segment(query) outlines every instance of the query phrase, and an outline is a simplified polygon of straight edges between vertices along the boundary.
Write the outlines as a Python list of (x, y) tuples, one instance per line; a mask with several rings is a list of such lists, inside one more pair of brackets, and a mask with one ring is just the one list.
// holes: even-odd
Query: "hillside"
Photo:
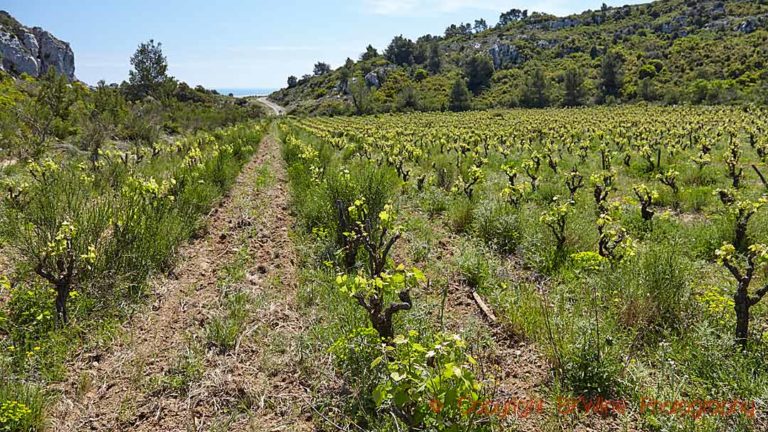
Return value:
[(151, 40), (140, 44), (130, 60), (133, 68), (128, 74), (128, 80), (109, 84), (101, 80), (93, 87), (75, 77), (75, 57), (70, 45), (40, 27), (27, 27), (5, 11), (0, 10), (0, 144), (0, 161), (6, 162), (41, 158), (63, 150), (68, 153), (87, 154), (95, 161), (106, 148), (133, 148), (138, 155), (142, 148), (154, 153), (159, 143), (166, 143), (186, 134), (229, 126), (266, 115), (266, 108), (258, 102), (222, 95), (198, 85), (194, 87), (167, 74), (168, 62), (162, 51), (162, 44)]
[(0, 10), (0, 71), (5, 71), (13, 75), (19, 75), (23, 73), (33, 77), (39, 77), (43, 75), (50, 69), (55, 70), (57, 74), (65, 75), (70, 81), (75, 79), (74, 73), (75, 71), (74, 54), (69, 44), (60, 40), (47, 31), (38, 27), (30, 28), (21, 24), (7, 12)]
[[(523, 106), (533, 107), (643, 101), (667, 103), (723, 104), (766, 101), (768, 93), (768, 30), (768, 1), (702, 1), (662, 0), (653, 3), (601, 9), (563, 17), (514, 10), (501, 14), (502, 21), (493, 26), (486, 26), (484, 21), (449, 26), (443, 36), (425, 35), (414, 41), (399, 36), (381, 53), (371, 47), (356, 61), (348, 60), (344, 66), (331, 70), (320, 65), (312, 76), (307, 75), (269, 96), (295, 113), (323, 114), (364, 113), (417, 110), (476, 109)], [(456, 80), (465, 82), (473, 94), (468, 99)], [(461, 103), (451, 104), (451, 93)]]

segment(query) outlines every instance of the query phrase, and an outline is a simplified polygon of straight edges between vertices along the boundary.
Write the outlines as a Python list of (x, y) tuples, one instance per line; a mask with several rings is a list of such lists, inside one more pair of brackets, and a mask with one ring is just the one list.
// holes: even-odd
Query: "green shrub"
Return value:
[(690, 212), (700, 212), (709, 206), (711, 206), (714, 202), (710, 188), (706, 187), (696, 187), (684, 189), (681, 193), (682, 210)]
[(371, 367), (372, 362), (380, 355), (382, 341), (375, 329), (368, 327), (354, 329), (350, 334), (338, 338), (329, 349), (333, 357), (334, 364), (339, 374), (343, 377), (344, 381), (362, 397), (365, 407), (372, 411), (375, 406), (372, 397), (374, 389), (384, 378), (384, 371), (380, 368)]
[(35, 387), (29, 385), (11, 382), (4, 379), (0, 381), (0, 430), (12, 432), (31, 431), (41, 431), (45, 429), (45, 408), (47, 401), (42, 391)]
[(430, 188), (421, 195), (421, 208), (427, 213), (429, 217), (435, 217), (445, 212), (450, 206), (449, 198), (448, 195), (438, 188)]
[(488, 246), (497, 250), (503, 253), (513, 253), (519, 245), (521, 233), (518, 218), (518, 213), (510, 206), (502, 202), (493, 200), (481, 202), (474, 211), (472, 229), (475, 235), (484, 241)]
[(537, 202), (545, 204), (550, 203), (557, 197), (567, 197), (568, 195), (567, 191), (564, 192), (562, 186), (547, 182), (540, 182), (538, 186), (537, 190), (534, 196)]
[(357, 222), (350, 213), (350, 209), (358, 201), (364, 202), (366, 210), (366, 220), (360, 221), (370, 233), (377, 229), (379, 221), (379, 215), (395, 193), (398, 182), (396, 174), (390, 169), (376, 167), (372, 164), (361, 164), (337, 170), (327, 176), (325, 185), (327, 202), (333, 210), (335, 217), (326, 222), (327, 228), (334, 234), (337, 248), (342, 255), (342, 263), (348, 270), (355, 266), (358, 251), (362, 245), (356, 237), (347, 234), (354, 231), (354, 226)]
[(621, 387), (621, 376), (624, 369), (624, 364), (618, 350), (606, 341), (596, 341), (590, 333), (574, 344), (566, 353), (563, 360), (563, 378), (569, 389), (577, 396), (592, 400), (598, 397), (609, 399), (618, 395), (623, 391)]
[(407, 337), (399, 336), (395, 338), (392, 346), (384, 346), (382, 355), (373, 361), (372, 367), (384, 365), (386, 372), (384, 381), (379, 383), (372, 395), (378, 407), (388, 409), (411, 430), (423, 429), (428, 430), (485, 430), (483, 426), (475, 423), (472, 408), (482, 399), (481, 386), (477, 375), (478, 371), (477, 362), (467, 352), (465, 342), (457, 335), (436, 335), (434, 340), (419, 342), (418, 333), (411, 331)]
[(602, 279), (601, 289), (615, 291), (619, 286), (623, 287), (618, 294), (624, 297), (620, 304), (620, 318), (624, 324), (635, 328), (642, 333), (651, 333), (662, 330), (675, 330), (685, 328), (692, 309), (692, 294), (691, 290), (692, 272), (692, 262), (686, 259), (679, 243), (656, 241), (623, 264), (620, 270), (608, 274)]
[(474, 289), (482, 288), (492, 279), (490, 260), (489, 255), (482, 249), (466, 241), (461, 247), (461, 251), (456, 259), (458, 268), (461, 276), (468, 286)]
[(455, 158), (447, 154), (442, 154), (442, 153), (435, 156), (435, 158), (432, 163), (432, 166), (435, 172), (436, 185), (441, 188), (447, 191), (454, 185), (458, 172), (456, 167)]
[(474, 214), (473, 210), (474, 206), (470, 199), (462, 195), (455, 197), (450, 201), (447, 214), (448, 224), (451, 230), (456, 233), (464, 233), (471, 227), (473, 220)]

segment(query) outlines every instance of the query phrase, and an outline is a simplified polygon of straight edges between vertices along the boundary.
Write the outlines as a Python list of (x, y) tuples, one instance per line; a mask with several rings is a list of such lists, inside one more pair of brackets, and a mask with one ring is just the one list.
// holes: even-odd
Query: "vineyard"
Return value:
[[(605, 107), (582, 109), (525, 110), (292, 119), (279, 123), (297, 220), (297, 242), (301, 256), (300, 295), (312, 318), (303, 343), (307, 377), (318, 395), (321, 424), (342, 430), (358, 425), (366, 430), (565, 430), (593, 428), (604, 430), (764, 430), (768, 375), (763, 364), (768, 347), (768, 271), (768, 211), (766, 112), (759, 109), (715, 108)], [(690, 413), (678, 406), (673, 413), (647, 409), (648, 401), (751, 401), (753, 410)], [(521, 416), (519, 400), (543, 401)], [(595, 400), (611, 408), (595, 416)], [(563, 400), (574, 400), (574, 413), (564, 409)], [(625, 403), (620, 410), (606, 401)]]
[(4, 263), (4, 274), (0, 288), (0, 424), (0, 430), (41, 430), (46, 421), (50, 396), (37, 385), (66, 379), (71, 356), (81, 347), (80, 340), (94, 344), (111, 340), (120, 321), (129, 315), (147, 294), (149, 277), (173, 268), (179, 245), (199, 231), (201, 219), (231, 186), (243, 165), (255, 153), (266, 126), (262, 124), (243, 124), (209, 133), (202, 132), (178, 137), (175, 141), (155, 143), (151, 148), (137, 146), (133, 149), (105, 148), (95, 157), (48, 158), (7, 167), (3, 176), (2, 233), (5, 256), (13, 259)]
[[(0, 11), (0, 432), (246, 432), (768, 432), (768, 0), (652, 0), (646, 3), (541, 1), (504, 6), (498, 1), (365, 0), (361, 2), (192, 2), (181, 8), (171, 2), (7, 2)], [(432, 32), (413, 39), (420, 26)]]
[(418, 113), (357, 117), (276, 118), (165, 137), (148, 145), (106, 145), (94, 153), (62, 154), (50, 150), (36, 160), (4, 166), (0, 232), (4, 254), (0, 306), (0, 430), (353, 430), (528, 431), (555, 430), (760, 431), (766, 428), (768, 329), (768, 167), (767, 112), (759, 108), (633, 106), (447, 113)]

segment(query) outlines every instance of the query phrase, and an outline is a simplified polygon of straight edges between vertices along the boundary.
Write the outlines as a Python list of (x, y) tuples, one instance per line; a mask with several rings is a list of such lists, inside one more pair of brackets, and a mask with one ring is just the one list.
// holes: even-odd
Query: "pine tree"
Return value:
[(523, 94), (523, 102), (525, 106), (535, 108), (542, 108), (548, 106), (550, 102), (549, 93), (549, 84), (548, 79), (541, 67), (535, 67), (529, 74)]
[(471, 96), (466, 84), (463, 79), (457, 78), (453, 85), (450, 97), (449, 109), (452, 111), (465, 111), (471, 108)]
[(564, 88), (564, 95), (563, 104), (566, 106), (578, 106), (583, 104), (585, 95), (584, 84), (584, 79), (580, 70), (576, 68), (569, 68), (565, 73), (563, 78)]
[(620, 94), (623, 84), (623, 58), (619, 53), (611, 51), (604, 55), (601, 65), (601, 79), (600, 88), (602, 96), (604, 102), (610, 98), (618, 98)]

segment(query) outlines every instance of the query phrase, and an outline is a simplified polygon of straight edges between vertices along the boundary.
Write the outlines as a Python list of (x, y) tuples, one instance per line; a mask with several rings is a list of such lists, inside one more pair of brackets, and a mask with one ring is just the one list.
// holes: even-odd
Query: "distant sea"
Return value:
[(223, 95), (227, 95), (231, 93), (236, 97), (255, 96), (265, 96), (279, 89), (275, 88), (217, 88), (216, 90)]

